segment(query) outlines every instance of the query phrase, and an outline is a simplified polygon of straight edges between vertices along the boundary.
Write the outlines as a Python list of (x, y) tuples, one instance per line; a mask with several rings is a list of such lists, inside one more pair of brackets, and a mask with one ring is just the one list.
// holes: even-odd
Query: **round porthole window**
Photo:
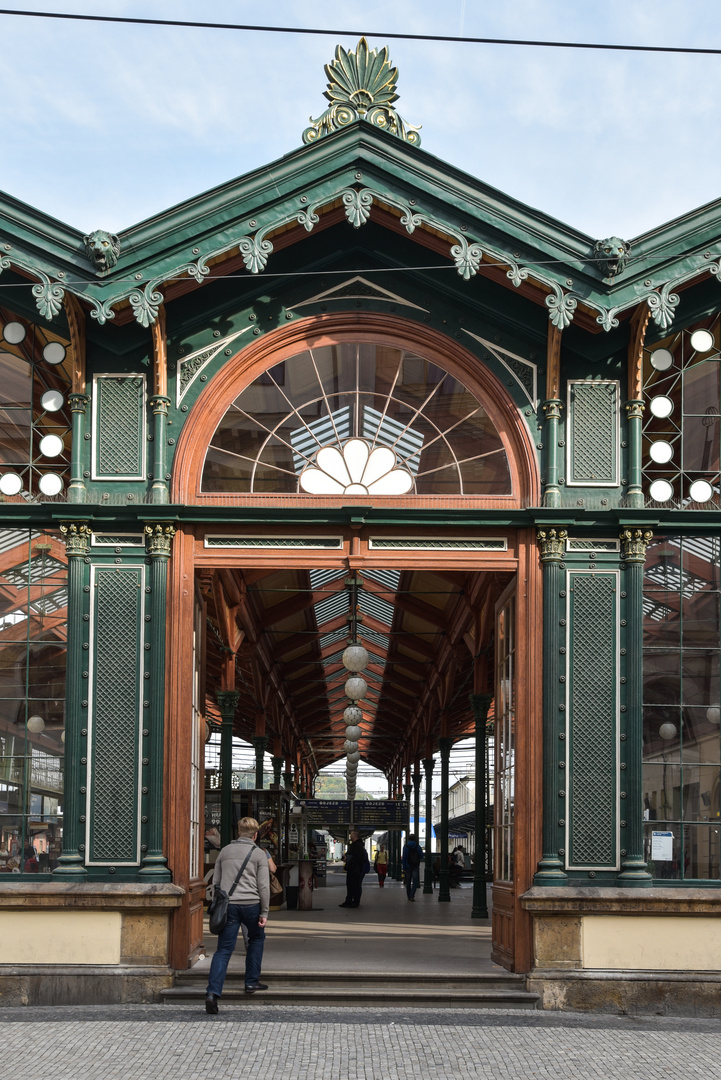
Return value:
[(667, 502), (673, 497), (674, 491), (673, 486), (666, 480), (660, 479), (654, 481), (649, 488), (652, 500), (659, 502)]

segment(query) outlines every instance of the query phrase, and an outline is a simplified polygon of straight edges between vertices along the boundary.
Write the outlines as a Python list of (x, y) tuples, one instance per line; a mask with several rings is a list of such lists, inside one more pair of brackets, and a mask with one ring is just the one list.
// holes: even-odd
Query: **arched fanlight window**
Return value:
[(267, 370), (238, 396), (217, 426), (206, 455), (202, 481), (202, 492), (298, 493), (312, 495), (511, 495), (511, 479), (506, 451), (499, 434), (481, 403), (454, 377), (418, 353), (371, 343), (354, 342), (325, 346), (297, 354)]

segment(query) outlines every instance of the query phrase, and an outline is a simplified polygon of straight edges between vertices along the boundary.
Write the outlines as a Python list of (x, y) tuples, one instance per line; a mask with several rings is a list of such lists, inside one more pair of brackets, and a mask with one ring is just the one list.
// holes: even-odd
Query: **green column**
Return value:
[(414, 829), (420, 844), (420, 792), (422, 777), (420, 771), (414, 771), (412, 779), (413, 785), (414, 800), (413, 815)]
[(276, 789), (281, 788), (281, 776), (284, 759), (283, 757), (272, 756), (273, 780), (273, 784)]
[(283, 772), (283, 780), (284, 786), (287, 791), (291, 791), (293, 786), (293, 777), (292, 768)]
[(643, 400), (630, 400), (625, 404), (628, 420), (628, 466), (627, 473), (628, 485), (626, 497), (626, 504), (633, 508), (643, 508), (645, 503), (642, 485), (642, 423), (644, 404)]
[(153, 437), (154, 443), (153, 466), (153, 480), (150, 497), (150, 501), (155, 504), (167, 504), (169, 500), (166, 472), (167, 450), (166, 451), (168, 409), (170, 404), (170, 399), (162, 395), (154, 395), (150, 400), (154, 418), (154, 428)]
[(559, 618), (559, 595), (562, 583), (561, 561), (564, 553), (567, 531), (563, 529), (539, 530), (537, 536), (543, 570), (543, 818), (542, 826), (543, 853), (533, 880), (536, 885), (562, 885), (568, 883), (562, 860), (558, 853), (558, 835), (559, 821), (566, 816), (560, 781), (561, 771), (561, 749), (564, 745), (565, 733), (562, 710), (564, 705), (561, 699), (561, 630)]
[(252, 737), (251, 741), (254, 748), (256, 761), (255, 766), (255, 788), (262, 791), (264, 784), (264, 755), (268, 742), (267, 736), (256, 736)]
[(488, 711), (494, 696), (487, 694), (470, 694), (470, 700), (475, 722), (475, 859), (473, 889), (473, 899), (471, 917), (488, 919), (486, 888), (486, 723)]
[(239, 692), (233, 691), (218, 691), (216, 696), (222, 720), (221, 733), (220, 768), (221, 778), (221, 846), (225, 846), (232, 841), (232, 742), (234, 717), (239, 698)]
[(432, 869), (433, 861), (432, 847), (433, 835), (433, 828), (432, 824), (433, 810), (432, 778), (435, 762), (433, 757), (429, 756), (422, 761), (425, 776), (426, 794), (426, 838), (423, 894), (433, 892), (433, 873)]
[(71, 414), (72, 432), (71, 438), (72, 442), (70, 482), (67, 494), (67, 503), (86, 503), (86, 487), (83, 474), (84, 456), (85, 413), (89, 399), (87, 395), (79, 393), (70, 393), (67, 398)]
[(78, 882), (87, 879), (87, 871), (84, 865), (84, 829), (80, 818), (85, 812), (85, 770), (80, 760), (87, 755), (87, 704), (84, 700), (87, 685), (83, 678), (84, 559), (90, 546), (91, 530), (85, 522), (60, 525), (65, 540), (68, 563), (67, 653), (63, 820), (63, 852), (53, 873), (55, 880)]
[(561, 493), (559, 484), (558, 453), (558, 437), (559, 425), (563, 404), (561, 400), (553, 398), (543, 402), (543, 409), (546, 421), (544, 435), (544, 458), (546, 465), (546, 478), (544, 500), (544, 506), (551, 507), (559, 507), (561, 503)]
[(150, 694), (149, 724), (150, 734), (148, 746), (150, 758), (148, 827), (147, 832), (147, 849), (139, 875), (142, 879), (151, 878), (156, 881), (168, 881), (171, 877), (162, 849), (163, 831), (164, 726), (165, 705), (165, 643), (167, 571), (175, 529), (173, 525), (165, 523), (145, 526), (146, 550), (151, 559), (150, 578), (151, 599), (150, 606), (150, 636), (151, 654), (154, 658)]
[(621, 794), (621, 803), (626, 820), (626, 851), (618, 878), (619, 884), (628, 887), (650, 887), (653, 881), (644, 858), (642, 776), (643, 738), (642, 684), (643, 668), (643, 569), (647, 545), (654, 535), (649, 530), (627, 528), (620, 532), (625, 563), (625, 578), (627, 626), (626, 685), (626, 709), (625, 739), (622, 743), (621, 761), (624, 790)]
[(443, 736), (439, 738), (439, 747), (441, 759), (441, 828), (439, 894), (438, 902), (451, 902), (449, 883), (448, 856), (449, 790), (449, 765), (450, 753), (453, 741), (450, 737)]

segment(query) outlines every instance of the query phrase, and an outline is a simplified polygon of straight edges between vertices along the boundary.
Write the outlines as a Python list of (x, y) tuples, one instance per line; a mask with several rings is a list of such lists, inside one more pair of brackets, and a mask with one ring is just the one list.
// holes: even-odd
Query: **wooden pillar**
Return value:
[(450, 894), (448, 861), (449, 793), (449, 765), (450, 753), (453, 742), (452, 738), (442, 735), (439, 739), (439, 747), (441, 759), (441, 794), (440, 851), (439, 902), (450, 902), (451, 898)]
[(475, 722), (475, 859), (473, 889), (473, 899), (471, 917), (488, 919), (486, 880), (486, 722), (489, 708), (494, 698), (489, 694), (471, 694), (470, 700)]
[(433, 893), (433, 856), (432, 852), (433, 828), (432, 823), (433, 807), (432, 777), (435, 764), (434, 759), (430, 753), (422, 762), (425, 774), (426, 796), (426, 837), (424, 882), (423, 893)]
[(221, 733), (220, 769), (221, 775), (221, 846), (225, 846), (232, 841), (232, 743), (234, 718), (240, 694), (234, 690), (217, 691), (216, 697), (222, 720)]

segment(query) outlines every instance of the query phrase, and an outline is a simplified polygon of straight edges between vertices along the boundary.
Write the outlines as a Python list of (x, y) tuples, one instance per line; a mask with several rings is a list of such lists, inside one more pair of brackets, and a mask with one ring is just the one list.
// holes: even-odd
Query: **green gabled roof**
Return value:
[(101, 324), (115, 317), (114, 307), (129, 303), (139, 324), (151, 325), (164, 298), (163, 284), (173, 279), (193, 279), (200, 286), (209, 273), (207, 262), (240, 253), (249, 273), (260, 273), (274, 256), (269, 235), (291, 227), (312, 232), (325, 208), (342, 203), (349, 222), (360, 228), (375, 206), (390, 208), (410, 235), (425, 229), (448, 240), (448, 255), (466, 282), (476, 275), (480, 263), (496, 265), (496, 272), (509, 288), (527, 283), (537, 287), (555, 326), (569, 326), (579, 305), (607, 330), (618, 324), (618, 315), (646, 301), (659, 328), (670, 326), (678, 300), (673, 291), (677, 286), (711, 275), (721, 276), (721, 201), (714, 202), (632, 241), (629, 264), (609, 280), (594, 259), (593, 239), (471, 177), (427, 153), (362, 120), (299, 149), (270, 164), (138, 223), (120, 234), (121, 250), (118, 264), (99, 278), (85, 253), (82, 233), (6, 195), (0, 195), (0, 269), (16, 268), (40, 284), (34, 292), (40, 316), (50, 319), (60, 311), (64, 291), (71, 292), (90, 305), (90, 314)]

